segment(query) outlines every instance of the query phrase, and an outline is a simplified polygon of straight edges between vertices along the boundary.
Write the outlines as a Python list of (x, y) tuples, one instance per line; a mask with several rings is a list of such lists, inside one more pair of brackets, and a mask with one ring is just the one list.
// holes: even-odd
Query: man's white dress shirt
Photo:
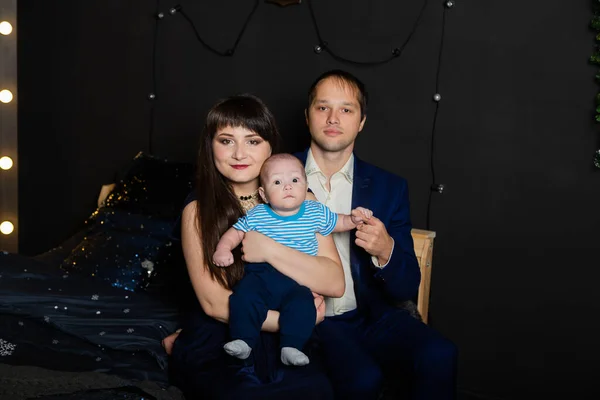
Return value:
[[(305, 165), (305, 169), (309, 187), (319, 201), (327, 206), (334, 212), (340, 214), (350, 214), (352, 209), (352, 195), (354, 171), (354, 154), (352, 154), (341, 170), (332, 175), (330, 181), (330, 190), (327, 190), (327, 178), (315, 161), (311, 150), (309, 149)], [(325, 298), (326, 306), (326, 316), (338, 315), (356, 309), (357, 305), (350, 265), (350, 232), (340, 232), (332, 234), (336, 246), (341, 259), (346, 283), (344, 295), (340, 298)], [(371, 257), (373, 265), (379, 268), (384, 268), (387, 264), (380, 266), (376, 257)]]

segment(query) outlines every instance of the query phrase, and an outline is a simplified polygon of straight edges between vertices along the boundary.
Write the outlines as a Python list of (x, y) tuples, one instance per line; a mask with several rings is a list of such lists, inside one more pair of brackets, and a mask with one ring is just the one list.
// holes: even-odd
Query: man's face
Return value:
[(313, 142), (321, 149), (328, 152), (338, 152), (348, 149), (352, 150), (356, 137), (363, 127), (366, 120), (365, 116), (361, 121), (361, 112), (356, 90), (342, 81), (334, 78), (327, 78), (317, 85), (314, 99), (306, 112), (306, 121), (310, 131)]
[(267, 170), (263, 181), (259, 191), (265, 202), (269, 204), (276, 211), (289, 212), (297, 210), (306, 198), (307, 188), (307, 182), (305, 177), (304, 168), (300, 162), (296, 160), (285, 160), (271, 161), (267, 166)]

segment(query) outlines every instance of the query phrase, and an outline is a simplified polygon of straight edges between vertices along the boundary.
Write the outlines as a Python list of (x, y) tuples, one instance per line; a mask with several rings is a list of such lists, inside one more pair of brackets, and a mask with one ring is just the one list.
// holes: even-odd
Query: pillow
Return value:
[(137, 213), (164, 218), (177, 218), (180, 214), (183, 203), (186, 197), (192, 190), (194, 171), (192, 164), (180, 162), (173, 162), (139, 152), (134, 158), (131, 164), (113, 190), (107, 197), (104, 203), (105, 206)]
[(173, 227), (182, 209), (185, 198), (191, 191), (193, 179), (193, 164), (173, 162), (139, 153), (103, 203), (86, 222), (87, 226), (83, 238), (61, 263), (61, 268), (68, 273), (88, 274), (96, 279), (103, 280), (115, 287), (130, 291), (143, 290), (165, 291), (164, 282), (156, 282), (157, 278), (166, 282), (173, 271), (183, 268), (180, 243), (173, 241), (172, 235)]

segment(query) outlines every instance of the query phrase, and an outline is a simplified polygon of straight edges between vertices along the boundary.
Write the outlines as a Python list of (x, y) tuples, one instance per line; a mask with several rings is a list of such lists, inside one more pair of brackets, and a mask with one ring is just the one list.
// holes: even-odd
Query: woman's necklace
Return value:
[(244, 196), (238, 196), (240, 203), (240, 204), (245, 212), (246, 212), (256, 206), (259, 202), (260, 196), (259, 198), (258, 188), (255, 192), (250, 195)]

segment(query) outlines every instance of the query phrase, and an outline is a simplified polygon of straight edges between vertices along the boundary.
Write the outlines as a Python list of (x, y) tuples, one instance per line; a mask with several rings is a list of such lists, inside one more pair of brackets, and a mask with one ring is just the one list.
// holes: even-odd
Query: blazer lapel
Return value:
[[(368, 166), (355, 156), (353, 184), (352, 201), (352, 209), (361, 206), (370, 209), (370, 201), (371, 196), (369, 191), (371, 182), (371, 178), (368, 172)], [(352, 230), (350, 237), (350, 259), (351, 267), (355, 284), (354, 284), (357, 301), (360, 301), (360, 291), (361, 273), (359, 253), (362, 250), (355, 244), (356, 236), (356, 230)]]
[(359, 206), (370, 208), (369, 203), (370, 203), (369, 188), (371, 182), (371, 178), (367, 170), (365, 163), (363, 162), (355, 156), (353, 184), (352, 201), (352, 207), (353, 209)]

